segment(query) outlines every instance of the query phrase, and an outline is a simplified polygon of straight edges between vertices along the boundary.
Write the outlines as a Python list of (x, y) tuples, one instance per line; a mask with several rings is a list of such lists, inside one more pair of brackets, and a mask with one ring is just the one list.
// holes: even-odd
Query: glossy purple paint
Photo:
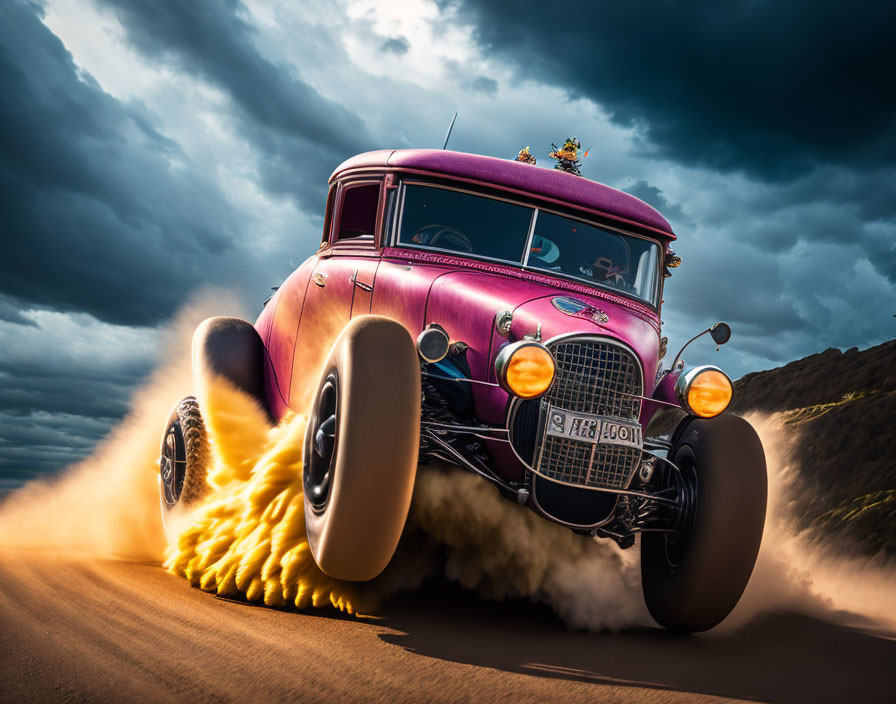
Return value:
[(656, 403), (649, 401), (645, 402), (642, 414), (642, 423), (646, 424), (654, 414), (662, 408), (664, 404), (668, 404), (679, 405), (675, 389), (675, 385), (680, 374), (678, 370), (663, 375), (657, 384), (652, 395), (653, 398), (662, 403)]
[[(423, 250), (330, 242), (287, 279), (256, 322), (269, 355), (265, 377), (269, 404), (274, 417), (279, 419), (289, 410), (303, 412), (305, 379), (317, 379), (314, 367), (350, 317), (369, 312), (398, 320), (415, 339), (428, 323), (439, 323), (453, 340), (467, 343), (466, 359), (474, 379), (495, 383), (494, 360), (503, 344), (540, 332), (543, 342), (570, 333), (607, 336), (630, 346), (643, 367), (645, 393), (650, 396), (656, 385), (660, 327), (659, 311), (638, 300), (580, 282), (510, 265)], [(335, 183), (361, 175), (372, 180), (390, 180), (424, 173), (455, 181), (511, 190), (526, 197), (557, 202), (564, 207), (585, 210), (616, 221), (666, 244), (675, 237), (667, 222), (655, 210), (631, 196), (580, 177), (494, 158), (430, 150), (383, 151), (356, 156), (338, 167), (331, 180)], [(500, 387), (474, 384), (472, 390), (476, 417), (484, 423), (504, 425), (511, 398)], [(519, 480), (524, 468), (505, 444), (488, 442), (495, 468), (506, 479)], [(551, 303), (556, 296), (571, 296), (589, 307), (585, 314), (565, 314)], [(502, 337), (494, 327), (495, 314), (506, 309), (514, 314), (509, 337)], [(352, 284), (352, 271), (362, 283), (374, 286), (371, 293)], [(641, 420), (646, 423), (656, 404), (645, 404)], [(670, 401), (668, 388), (661, 384), (657, 398)], [(330, 274), (325, 286), (313, 282), (319, 273)], [(376, 232), (376, 245), (382, 241), (382, 219)]]
[(411, 172), (417, 171), (490, 185), (531, 197), (537, 197), (564, 205), (583, 209), (652, 230), (665, 240), (674, 240), (676, 236), (667, 220), (653, 208), (635, 197), (605, 185), (557, 170), (536, 167), (511, 160), (443, 150), (421, 149), (381, 150), (358, 155), (344, 162), (332, 174), (331, 181), (349, 172), (390, 169)]

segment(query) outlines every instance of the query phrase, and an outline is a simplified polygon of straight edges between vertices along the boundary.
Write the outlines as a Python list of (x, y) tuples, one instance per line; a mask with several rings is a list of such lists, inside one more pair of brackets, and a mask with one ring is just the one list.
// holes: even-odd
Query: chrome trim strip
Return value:
[(455, 425), (447, 423), (443, 423), (432, 421), (421, 421), (421, 426), (458, 432), (486, 433), (491, 432), (505, 433), (509, 432), (505, 428), (486, 426), (471, 426)]
[[(431, 266), (461, 267), (465, 270), (479, 269), (489, 273), (505, 276), (510, 276), (543, 286), (557, 287), (565, 293), (592, 296), (626, 308), (630, 312), (650, 324), (659, 335), (660, 330), (659, 309), (644, 300), (617, 289), (613, 289), (563, 276), (546, 270), (541, 270), (530, 267), (524, 269), (518, 264), (506, 262), (490, 262), (456, 252), (431, 251), (417, 248), (407, 248), (400, 244), (389, 248), (397, 251), (382, 254), (388, 257)], [(507, 271), (494, 271), (490, 266), (504, 267)]]
[(474, 384), (478, 384), (493, 387), (500, 388), (499, 384), (477, 380), (465, 377), (452, 377), (434, 374), (425, 371), (421, 371), (421, 375), (433, 378), (457, 382), (468, 382)]
[(676, 408), (681, 408), (680, 404), (672, 403), (641, 395), (630, 394), (625, 392), (616, 392), (620, 395), (626, 396), (628, 397), (642, 399), (640, 400), (645, 401)]
[(529, 256), (531, 251), (531, 247), (534, 236), (535, 227), (539, 210), (538, 208), (533, 208), (533, 212), (530, 221), (529, 231), (528, 231), (524, 250), (522, 260), (522, 267), (525, 268), (528, 264)]
[(642, 452), (653, 458), (663, 462), (669, 465), (675, 469), (680, 475), (681, 471), (679, 467), (674, 463), (666, 457), (647, 450), (642, 449)]
[(389, 244), (391, 246), (397, 246), (399, 234), (401, 230), (403, 217), (406, 187), (405, 183), (401, 180), (396, 211), (394, 215), (395, 221), (394, 220), (395, 229), (390, 233)]
[(463, 252), (456, 250), (452, 250), (398, 241), (394, 246), (404, 249), (408, 249), (446, 254), (452, 256), (490, 262), (517, 267), (521, 266), (519, 261), (508, 260), (486, 256), (470, 252)]
[(470, 462), (462, 455), (450, 445), (430, 431), (425, 432), (427, 438), (438, 445), (445, 452), (459, 465), (492, 482), (512, 492), (516, 492), (516, 489), (496, 476), (494, 476), (483, 471)]
[[(620, 289), (598, 283), (588, 279), (583, 278), (557, 271), (541, 268), (534, 266), (526, 266), (521, 269), (534, 274), (554, 276), (573, 282), (583, 284), (602, 292), (606, 292), (623, 297), (641, 304), (655, 312), (659, 312), (659, 306), (647, 299), (642, 298), (638, 296)], [(519, 266), (517, 263), (512, 266)]]

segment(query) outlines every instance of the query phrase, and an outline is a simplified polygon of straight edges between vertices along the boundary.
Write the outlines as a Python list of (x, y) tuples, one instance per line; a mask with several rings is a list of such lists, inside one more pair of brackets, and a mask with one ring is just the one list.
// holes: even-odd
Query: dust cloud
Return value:
[(539, 517), (531, 511), (502, 498), (493, 486), (476, 476), (449, 466), (420, 468), (408, 521), (408, 531), (418, 531), (428, 537), (430, 551), (444, 554), (442, 568), (449, 579), (490, 599), (526, 598), (549, 605), (568, 625), (595, 630), (617, 630), (631, 625), (651, 623), (640, 589), (639, 557), (636, 551), (622, 551), (613, 542), (586, 539)]
[(767, 456), (769, 483), (768, 508), (760, 553), (745, 594), (732, 613), (715, 631), (723, 633), (739, 628), (764, 613), (785, 611), (805, 614), (843, 624), (896, 633), (896, 562), (881, 555), (873, 557), (851, 555), (849, 545), (797, 527), (792, 508), (805, 499), (809, 488), (803, 485), (794, 449), (799, 431), (792, 426), (785, 426), (783, 414), (761, 415), (748, 413), (747, 418), (760, 435)]
[(91, 456), (67, 468), (58, 477), (33, 481), (6, 497), (0, 506), (0, 547), (53, 551), (138, 560), (158, 561), (162, 558), (166, 543), (160, 517), (157, 477), (160, 440), (164, 424), (175, 402), (189, 393), (192, 386), (190, 350), (193, 330), (206, 317), (240, 309), (238, 302), (225, 292), (209, 290), (199, 294), (181, 310), (169, 326), (161, 333), (163, 356), (157, 368), (132, 398), (130, 412), (97, 446)]
[[(181, 312), (167, 333), (165, 360), (134, 398), (129, 416), (102, 441), (90, 458), (70, 468), (57, 480), (33, 482), (10, 496), (0, 507), (0, 547), (52, 550), (159, 562), (203, 590), (278, 606), (333, 606), (352, 613), (366, 613), (439, 573), (488, 599), (524, 598), (549, 605), (570, 626), (598, 631), (652, 624), (641, 595), (638, 548), (622, 551), (612, 541), (584, 539), (500, 497), (490, 483), (448, 465), (420, 467), (404, 536), (395, 557), (380, 578), (364, 584), (338, 582), (324, 575), (313, 561), (305, 534), (301, 473), (304, 418), (292, 414), (274, 429), (254, 402), (223, 382), (209, 384), (200, 397), (214, 461), (208, 478), (214, 489), (198, 508), (168, 520), (168, 547), (160, 518), (157, 481), (160, 435), (172, 405), (191, 390), (190, 345), (193, 329), (204, 317), (234, 310), (236, 304), (217, 295), (201, 298)], [(800, 501), (800, 474), (791, 454), (792, 430), (774, 416), (749, 418), (759, 432), (768, 456), (770, 491), (766, 529), (757, 565), (741, 603), (714, 633), (734, 631), (769, 611), (797, 612), (844, 623), (896, 630), (896, 567), (883, 559), (854, 558), (807, 532), (799, 532), (790, 518), (789, 501)]]

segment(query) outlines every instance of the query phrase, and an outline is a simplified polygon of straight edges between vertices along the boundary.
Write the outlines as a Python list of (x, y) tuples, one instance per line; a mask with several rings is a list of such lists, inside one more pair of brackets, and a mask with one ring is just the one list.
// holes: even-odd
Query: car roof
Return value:
[(403, 149), (399, 150), (379, 150), (361, 154), (344, 161), (331, 175), (330, 181), (347, 171), (374, 168), (385, 168), (415, 171), (477, 182), (536, 196), (562, 204), (586, 209), (647, 228), (665, 239), (674, 240), (676, 236), (667, 220), (653, 208), (636, 197), (600, 183), (554, 169), (541, 168), (511, 160), (445, 150), (425, 149)]

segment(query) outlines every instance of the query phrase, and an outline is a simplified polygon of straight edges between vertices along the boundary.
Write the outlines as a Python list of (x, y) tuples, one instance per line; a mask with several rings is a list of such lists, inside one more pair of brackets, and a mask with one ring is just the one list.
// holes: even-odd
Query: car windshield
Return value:
[(546, 211), (538, 211), (528, 262), (529, 267), (559, 272), (634, 295), (651, 303), (655, 303), (658, 254), (658, 246), (655, 242), (610, 231), (576, 220)]
[[(492, 259), (556, 273), (627, 293), (656, 305), (659, 247), (656, 242), (618, 233), (575, 219), (547, 211), (458, 190), (420, 184), (405, 184), (398, 236), (398, 244)], [(531, 227), (532, 235), (528, 253), (525, 249)]]
[(519, 263), (524, 255), (525, 243), (532, 215), (532, 208), (456, 190), (420, 185), (406, 185), (399, 240), (401, 243)]

